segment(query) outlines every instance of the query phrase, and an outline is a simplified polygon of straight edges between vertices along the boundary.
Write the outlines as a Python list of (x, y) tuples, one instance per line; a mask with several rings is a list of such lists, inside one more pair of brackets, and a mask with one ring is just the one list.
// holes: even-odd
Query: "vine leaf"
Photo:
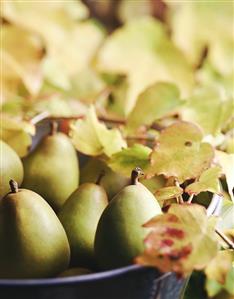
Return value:
[(7, 143), (17, 152), (20, 157), (24, 157), (27, 154), (32, 143), (32, 138), (31, 136), (35, 134), (35, 127), (28, 122), (22, 121), (18, 119), (11, 118), (5, 115), (1, 115), (1, 135), (0, 137)]
[(218, 242), (214, 230), (216, 222), (216, 218), (207, 218), (205, 208), (196, 204), (186, 204), (180, 205), (176, 204), (172, 204), (166, 214), (157, 216), (143, 226), (150, 228), (150, 232), (144, 241), (145, 245), (145, 249), (143, 253), (136, 258), (136, 262), (143, 265), (154, 266), (163, 272), (172, 271), (176, 272), (180, 276), (188, 276), (194, 269), (201, 270), (206, 266), (218, 252)]
[(220, 194), (221, 190), (220, 189), (220, 185), (219, 178), (221, 174), (221, 168), (217, 166), (218, 167), (213, 167), (206, 170), (202, 173), (197, 182), (195, 182), (191, 184), (186, 187), (185, 192), (186, 192), (191, 195), (192, 194), (196, 195), (202, 192), (208, 191), (213, 193)]
[[(42, 83), (43, 76), (41, 68), (41, 63), (43, 55), (43, 47), (42, 40), (36, 35), (28, 31), (12, 25), (3, 25), (1, 29), (2, 39), (1, 47), (2, 63), (2, 70), (1, 75), (2, 79), (4, 96), (4, 100), (8, 100), (8, 96), (12, 91), (12, 86), (18, 89), (21, 83), (23, 83), (26, 89), (30, 94), (35, 95), (38, 93)], [(18, 43), (18, 39), (19, 35), (21, 40), (22, 45), (19, 50)]]
[[(169, 7), (168, 15), (170, 18), (172, 30), (172, 37), (178, 47), (183, 50), (186, 56), (194, 66), (198, 64), (205, 48), (208, 47), (209, 51), (208, 50), (207, 60), (212, 63), (218, 71), (224, 74), (230, 73), (230, 65), (232, 65), (233, 59), (233, 33), (232, 29), (233, 19), (233, 15), (232, 11), (233, 5), (232, 1), (225, 1), (225, 5), (221, 2), (217, 2), (213, 5), (215, 3), (208, 1), (191, 1), (181, 2), (166, 0), (166, 2)], [(206, 25), (209, 19), (209, 26)], [(216, 18), (218, 14), (220, 18)], [(213, 32), (217, 32), (214, 36)], [(225, 31), (225, 35), (221, 33)]]
[[(228, 199), (224, 199), (223, 202), (221, 211), (220, 215), (221, 221), (218, 222), (218, 226), (217, 227), (222, 231), (226, 232), (227, 230), (231, 230), (234, 232), (234, 202), (233, 202)], [(233, 239), (234, 237), (234, 233), (233, 234)]]
[(177, 122), (166, 128), (161, 134), (158, 141), (158, 144), (151, 155), (151, 166), (148, 171), (151, 174), (162, 174), (168, 177), (177, 177), (179, 182), (182, 183), (186, 180), (196, 178), (206, 169), (210, 166), (214, 156), (214, 151), (210, 144), (202, 142), (202, 132), (196, 125), (186, 122)]
[(168, 199), (171, 199), (179, 196), (183, 194), (183, 189), (181, 187), (177, 186), (169, 186), (167, 187), (161, 188), (156, 191), (155, 194), (156, 198), (160, 201)]
[(66, 90), (70, 88), (70, 78), (88, 66), (93, 58), (104, 37), (104, 31), (96, 24), (90, 20), (81, 22), (77, 20), (87, 18), (89, 13), (86, 7), (79, 1), (72, 0), (70, 1), (53, 1), (47, 5), (40, 1), (33, 0), (28, 3), (21, 1), (16, 1), (10, 0), (8, 1), (3, 1), (2, 10), (3, 17), (11, 23), (33, 32), (42, 38), (45, 44), (46, 52), (46, 56), (42, 68), (47, 80), (55, 86)]
[(175, 85), (168, 83), (159, 82), (161, 83), (156, 83), (149, 87), (145, 90), (139, 95), (135, 106), (129, 116), (127, 124), (129, 129), (133, 130), (143, 125), (151, 125), (154, 121), (167, 115), (172, 112), (182, 104), (182, 102), (179, 97), (179, 91)]
[(234, 184), (234, 170), (233, 172), (234, 166), (234, 154), (228, 154), (224, 152), (220, 151), (216, 151), (216, 156), (218, 161), (222, 168), (222, 171), (226, 178), (228, 189), (229, 194), (233, 202), (234, 202), (234, 196), (233, 192)]
[(88, 111), (86, 115), (85, 119), (79, 119), (76, 123), (71, 125), (71, 129), (70, 134), (75, 147), (79, 151), (85, 154), (93, 156), (97, 156), (103, 154), (110, 156), (117, 152), (119, 152), (122, 148), (126, 147), (126, 143), (121, 134), (119, 130), (115, 129), (109, 129), (103, 124), (97, 118), (95, 110), (93, 106), (91, 106)]
[[(221, 92), (222, 88), (218, 88), (204, 87), (204, 86), (194, 90), (193, 94), (186, 102), (184, 106), (181, 110), (183, 120), (193, 122), (197, 124), (203, 128), (205, 135), (209, 135), (210, 134), (215, 135), (219, 134), (222, 128), (228, 121), (231, 117), (233, 113), (234, 104), (232, 99), (223, 99), (223, 95)], [(206, 116), (209, 114), (209, 117)]]
[(140, 144), (136, 144), (131, 147), (122, 149), (123, 150), (119, 152), (114, 154), (109, 161), (108, 164), (113, 170), (122, 174), (128, 176), (132, 173), (131, 172), (136, 166), (141, 167), (144, 172), (147, 168), (148, 168), (150, 163), (149, 160), (149, 156), (152, 150), (148, 147)]
[(234, 295), (233, 280), (234, 282), (234, 264), (233, 266), (234, 259), (234, 255), (233, 251), (227, 250), (222, 250), (224, 251), (219, 251), (218, 253), (205, 268), (205, 273), (207, 278), (206, 283), (206, 289), (208, 293), (209, 296), (213, 296), (217, 294), (221, 289), (224, 289), (231, 294)]
[(129, 87), (125, 107), (125, 115), (129, 114), (135, 105), (138, 95), (148, 87), (158, 81), (165, 81), (175, 83), (182, 92), (183, 95), (188, 95), (194, 83), (193, 73), (191, 68), (180, 51), (172, 44), (165, 30), (159, 21), (149, 17), (146, 17), (130, 21), (107, 38), (98, 55), (97, 66), (100, 71), (108, 73), (123, 74), (128, 76)]

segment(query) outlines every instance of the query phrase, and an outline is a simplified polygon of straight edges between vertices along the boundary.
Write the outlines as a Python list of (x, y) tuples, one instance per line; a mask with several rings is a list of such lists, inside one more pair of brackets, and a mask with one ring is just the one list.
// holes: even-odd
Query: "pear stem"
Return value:
[(50, 134), (51, 136), (57, 133), (58, 129), (58, 123), (56, 121), (52, 121), (50, 124)]
[(96, 184), (99, 185), (100, 185), (102, 179), (105, 175), (105, 171), (103, 170), (102, 169), (96, 181)]
[(10, 188), (12, 193), (17, 193), (18, 191), (18, 186), (17, 182), (11, 179), (9, 182)]
[(131, 185), (136, 185), (140, 182), (138, 180), (139, 178), (139, 177), (143, 175), (143, 171), (138, 167), (136, 167), (136, 168), (132, 170), (131, 177)]

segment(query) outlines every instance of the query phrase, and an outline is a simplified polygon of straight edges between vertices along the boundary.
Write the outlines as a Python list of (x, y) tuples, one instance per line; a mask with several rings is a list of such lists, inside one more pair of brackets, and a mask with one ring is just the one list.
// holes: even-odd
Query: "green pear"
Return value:
[(105, 164), (106, 163), (96, 158), (92, 158), (87, 162), (81, 170), (81, 175), (80, 179), (81, 183), (91, 182), (95, 182), (96, 181), (98, 177), (100, 172), (103, 171), (105, 172), (105, 176), (102, 179), (100, 184), (101, 184), (106, 191), (109, 199), (110, 200), (121, 190), (126, 186), (129, 184), (130, 180), (126, 177), (116, 172), (115, 172)]
[(59, 274), (58, 277), (63, 277), (78, 276), (83, 275), (90, 274), (93, 272), (90, 269), (78, 267), (76, 268), (70, 268)]
[(70, 259), (70, 250), (68, 240), (64, 229), (58, 218), (53, 210), (45, 200), (41, 196), (30, 190), (22, 189), (18, 189), (16, 181), (10, 181), (11, 188), (11, 192), (6, 195), (0, 202), (0, 278), (35, 278), (52, 277), (63, 271), (68, 267)]
[(70, 196), (61, 209), (58, 216), (66, 231), (71, 249), (71, 264), (79, 266), (94, 266), (95, 263), (94, 258), (94, 241), (97, 225), (101, 215), (108, 203), (108, 199), (105, 190), (97, 184), (91, 183), (84, 183)]
[(54, 133), (45, 137), (36, 149), (23, 160), (24, 169), (25, 173), (23, 183), (23, 187), (34, 191), (42, 196), (53, 207), (55, 211), (58, 211), (63, 204), (73, 191), (78, 187), (79, 181), (79, 165), (76, 152), (69, 138), (64, 133)]
[(0, 140), (1, 161), (0, 166), (0, 175), (1, 179), (0, 188), (0, 199), (10, 191), (9, 185), (9, 181), (10, 179), (14, 179), (19, 185), (21, 185), (23, 178), (23, 165), (19, 157), (15, 151), (7, 144), (4, 141)]
[(149, 230), (141, 226), (153, 217), (162, 213), (159, 205), (154, 195), (144, 186), (138, 182), (138, 179), (142, 173), (141, 169), (138, 167), (132, 171), (132, 184), (126, 187), (116, 195), (105, 209), (99, 221), (95, 238), (95, 255), (99, 266), (103, 269), (110, 269), (128, 265), (132, 263), (134, 258), (144, 250), (144, 245), (143, 241), (149, 231)]

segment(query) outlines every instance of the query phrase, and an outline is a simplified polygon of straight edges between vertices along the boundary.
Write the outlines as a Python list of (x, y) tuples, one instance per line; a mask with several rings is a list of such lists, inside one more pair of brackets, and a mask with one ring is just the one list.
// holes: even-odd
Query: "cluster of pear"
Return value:
[[(85, 274), (98, 270), (111, 269), (131, 264), (136, 256), (144, 250), (143, 239), (149, 231), (141, 226), (156, 215), (161, 213), (161, 209), (154, 195), (137, 180), (142, 173), (141, 169), (137, 167), (132, 172), (131, 180), (112, 171), (107, 166), (97, 159), (91, 159), (81, 171), (81, 179), (79, 179), (80, 174), (78, 156), (70, 140), (65, 134), (52, 130), (51, 134), (43, 138), (37, 148), (21, 161), (14, 150), (4, 142), (0, 140), (1, 152), (0, 229), (0, 278), (38, 278)], [(22, 182), (22, 189), (17, 188)]]

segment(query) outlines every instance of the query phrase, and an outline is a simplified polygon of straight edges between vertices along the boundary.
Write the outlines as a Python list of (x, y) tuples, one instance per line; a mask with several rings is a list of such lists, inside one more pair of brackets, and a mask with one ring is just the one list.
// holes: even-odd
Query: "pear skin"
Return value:
[(92, 272), (91, 270), (86, 268), (77, 267), (75, 268), (70, 268), (61, 273), (60, 274), (58, 277), (66, 277), (77, 276), (91, 274)]
[(80, 176), (81, 183), (92, 182), (96, 182), (97, 179), (101, 171), (105, 171), (105, 175), (102, 179), (100, 185), (106, 190), (108, 197), (109, 201), (110, 200), (121, 190), (130, 183), (130, 179), (127, 177), (115, 172), (105, 164), (106, 163), (96, 158), (92, 158), (87, 162), (81, 170), (81, 178)]
[(95, 254), (98, 264), (101, 269), (111, 269), (125, 266), (132, 263), (134, 258), (144, 250), (144, 245), (143, 240), (150, 231), (142, 226), (153, 217), (162, 213), (160, 206), (152, 193), (147, 188), (137, 181), (136, 181), (131, 185), (127, 186), (114, 197), (104, 211), (99, 221), (95, 238)]
[(15, 151), (6, 143), (4, 141), (0, 140), (0, 150), (1, 154), (0, 173), (0, 179), (1, 177), (0, 186), (0, 199), (10, 191), (9, 182), (10, 179), (14, 179), (18, 184), (19, 185), (21, 185), (23, 178), (23, 165), (19, 157)]
[(68, 198), (58, 215), (58, 216), (66, 231), (71, 249), (71, 261), (72, 265), (78, 266), (91, 267), (95, 265), (94, 256), (94, 241), (97, 225), (103, 211), (108, 203), (107, 195), (103, 187), (93, 183), (84, 183)]
[(55, 211), (58, 211), (63, 204), (73, 191), (78, 187), (79, 181), (79, 164), (76, 152), (69, 138), (64, 133), (56, 133), (45, 137), (36, 149), (23, 160), (25, 174), (23, 182), (23, 187), (34, 191), (42, 196), (52, 206)]
[(14, 185), (11, 193), (8, 193), (0, 202), (0, 278), (37, 278), (52, 277), (63, 271), (68, 267), (70, 259), (70, 249), (67, 237), (64, 229), (58, 218), (53, 210), (45, 200), (39, 195), (32, 191), (24, 189), (18, 189)]

